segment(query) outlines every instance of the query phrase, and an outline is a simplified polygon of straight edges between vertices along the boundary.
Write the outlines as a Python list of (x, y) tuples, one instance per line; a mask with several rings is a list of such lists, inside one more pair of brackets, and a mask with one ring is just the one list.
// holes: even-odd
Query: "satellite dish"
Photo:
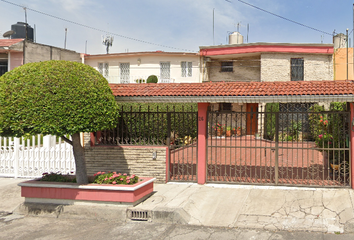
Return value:
[(3, 35), (4, 38), (9, 37), (15, 33), (13, 30), (8, 30), (10, 31), (5, 32)]

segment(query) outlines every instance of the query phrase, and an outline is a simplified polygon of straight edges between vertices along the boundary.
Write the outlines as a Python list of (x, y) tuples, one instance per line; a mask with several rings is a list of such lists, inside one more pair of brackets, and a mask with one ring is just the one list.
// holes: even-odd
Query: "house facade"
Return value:
[(152, 75), (155, 75), (158, 79), (158, 83), (180, 83), (201, 82), (199, 64), (199, 56), (195, 53), (171, 52), (156, 51), (154, 52), (142, 52), (120, 53), (107, 54), (89, 55), (84, 55), (83, 58), (84, 63), (91, 66), (96, 69), (107, 79), (109, 83), (122, 83), (126, 84), (133, 83), (146, 83), (147, 78)]
[(36, 43), (29, 41), (24, 41), (24, 39), (0, 39), (0, 76), (5, 73), (13, 69), (26, 63), (43, 61), (52, 60), (65, 60), (72, 61), (81, 62), (80, 53), (73, 51), (56, 47)]
[[(234, 44), (215, 46), (200, 47), (201, 67), (203, 82), (270, 82), (305, 81), (314, 81), (333, 80), (333, 44), (305, 44), (283, 43), (253, 43), (241, 44)], [(217, 112), (261, 112), (265, 110), (266, 103), (211, 103), (211, 110)], [(230, 119), (231, 115), (222, 120), (218, 116), (215, 120), (223, 123), (242, 122), (243, 134), (249, 135), (260, 134), (264, 134), (260, 130), (263, 119), (254, 118), (246, 119), (246, 116), (238, 116), (242, 119)], [(291, 111), (297, 111), (309, 108), (311, 104), (280, 103), (281, 108)]]

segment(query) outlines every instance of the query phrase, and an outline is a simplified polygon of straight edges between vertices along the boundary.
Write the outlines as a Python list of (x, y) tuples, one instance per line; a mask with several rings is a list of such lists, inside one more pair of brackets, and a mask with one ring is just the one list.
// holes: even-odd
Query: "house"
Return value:
[[(237, 32), (230, 35), (230, 44), (226, 45), (210, 46), (204, 46), (200, 47), (201, 67), (203, 82), (261, 82), (312, 81), (333, 80), (333, 44), (308, 44), (286, 43), (242, 43), (242, 36)], [(213, 111), (226, 112), (260, 112), (265, 110), (265, 103), (247, 103), (239, 104), (227, 103), (212, 103), (211, 107)], [(261, 127), (257, 125), (263, 120), (254, 118), (247, 119), (243, 116), (242, 127), (246, 134), (256, 134)], [(290, 111), (306, 111), (313, 103), (302, 104), (284, 103), (280, 103), (280, 108)], [(232, 120), (227, 118), (229, 123), (237, 119)], [(237, 36), (237, 42), (233, 37)]]
[[(350, 124), (354, 116), (354, 86), (352, 81), (333, 81), (333, 44), (290, 44), (260, 43), (244, 44), (240, 43), (221, 46), (200, 47), (200, 66), (202, 82), (196, 83), (144, 84), (109, 84), (117, 101), (131, 103), (198, 103), (198, 111), (143, 111), (127, 109), (120, 114), (121, 118), (117, 128), (89, 134), (85, 134), (85, 152), (89, 172), (118, 169), (120, 171), (133, 172), (143, 176), (154, 176), (160, 181), (178, 181), (203, 183), (229, 183), (271, 185), (338, 187), (354, 187), (354, 180), (352, 168), (354, 134)], [(310, 109), (316, 102), (329, 105), (334, 102), (337, 109), (333, 111), (325, 111), (319, 106), (315, 112)], [(278, 108), (273, 111), (266, 108), (268, 104), (277, 104)], [(235, 129), (232, 135), (226, 135), (225, 128)], [(235, 131), (240, 128), (242, 132)]]
[(47, 45), (37, 43), (19, 38), (20, 39), (0, 39), (0, 76), (16, 67), (20, 66), (26, 63), (43, 61), (50, 60), (64, 60), (81, 62), (80, 54), (74, 51)]
[(164, 83), (201, 82), (199, 66), (199, 55), (196, 53), (174, 52), (152, 51), (154, 52), (138, 52), (116, 53), (108, 54), (86, 55), (83, 56), (83, 62), (86, 64), (91, 66), (96, 69), (107, 79), (109, 83), (146, 83), (147, 78), (152, 75), (157, 76), (159, 83)]

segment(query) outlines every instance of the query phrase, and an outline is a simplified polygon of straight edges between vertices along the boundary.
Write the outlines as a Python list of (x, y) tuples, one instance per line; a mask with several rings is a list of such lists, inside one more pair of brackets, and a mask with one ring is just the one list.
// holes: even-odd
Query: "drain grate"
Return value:
[(144, 210), (128, 210), (128, 218), (132, 220), (143, 221), (148, 221), (150, 217), (150, 211)]

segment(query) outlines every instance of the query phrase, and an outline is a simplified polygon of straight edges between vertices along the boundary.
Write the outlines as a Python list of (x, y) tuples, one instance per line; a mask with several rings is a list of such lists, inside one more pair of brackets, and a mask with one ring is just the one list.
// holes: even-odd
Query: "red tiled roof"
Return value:
[(354, 95), (354, 81), (348, 81), (289, 81), (287, 82), (225, 82), (191, 83), (161, 83), (157, 84), (153, 83), (145, 84), (110, 84), (113, 94), (118, 97), (175, 97), (179, 96), (183, 97), (214, 96), (290, 96), (313, 95)]
[(25, 39), (0, 39), (0, 47), (8, 47), (19, 42), (23, 41)]

